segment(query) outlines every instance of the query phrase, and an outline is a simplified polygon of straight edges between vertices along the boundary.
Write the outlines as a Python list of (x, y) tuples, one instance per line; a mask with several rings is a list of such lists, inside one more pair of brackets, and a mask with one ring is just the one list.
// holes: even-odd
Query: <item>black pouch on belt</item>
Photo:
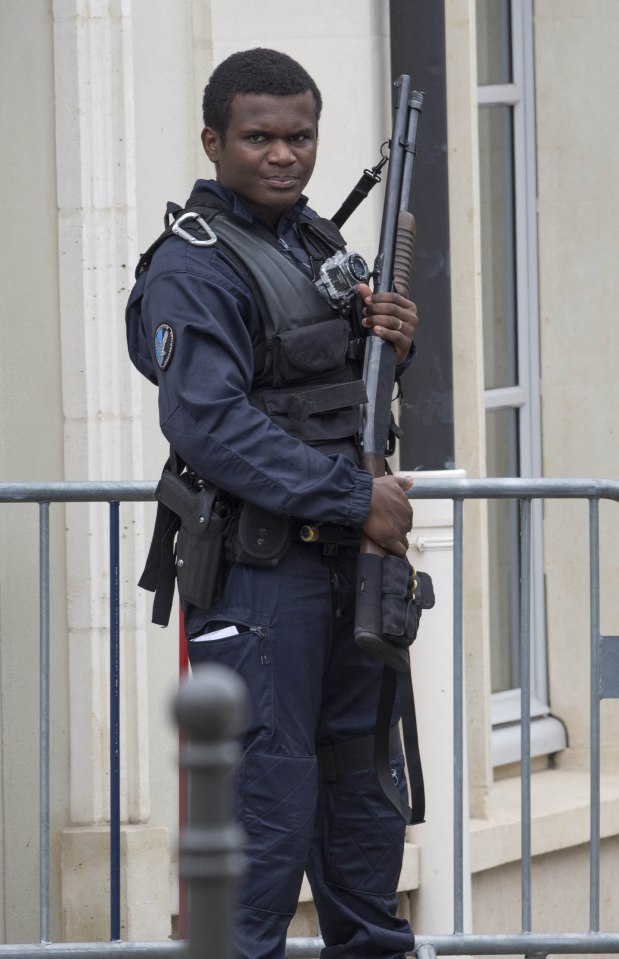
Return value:
[(231, 558), (236, 562), (254, 566), (275, 567), (289, 551), (293, 536), (293, 521), (291, 517), (276, 514), (244, 501), (239, 513), (236, 530), (231, 546)]

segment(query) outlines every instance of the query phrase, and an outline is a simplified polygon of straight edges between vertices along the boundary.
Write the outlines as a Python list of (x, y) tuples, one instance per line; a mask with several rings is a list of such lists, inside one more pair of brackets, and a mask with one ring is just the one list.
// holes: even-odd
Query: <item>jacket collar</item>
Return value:
[[(251, 223), (256, 222), (271, 229), (263, 220), (250, 212), (239, 196), (216, 181), (199, 179), (194, 185), (192, 192), (192, 196), (198, 193), (208, 192), (213, 194), (228, 204), (234, 215)], [(317, 215), (307, 207), (308, 199), (305, 195), (301, 195), (298, 200), (283, 213), (274, 232), (278, 235), (285, 233), (296, 223), (304, 212), (313, 219)]]

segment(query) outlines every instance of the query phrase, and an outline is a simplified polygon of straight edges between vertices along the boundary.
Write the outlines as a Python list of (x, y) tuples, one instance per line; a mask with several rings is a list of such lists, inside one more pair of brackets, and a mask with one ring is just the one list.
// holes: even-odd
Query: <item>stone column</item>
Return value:
[[(124, 331), (124, 309), (136, 254), (134, 114), (131, 0), (53, 0), (59, 265), (66, 479), (139, 479), (142, 468), (140, 397), (135, 379), (129, 376)], [(105, 822), (109, 819), (109, 610), (108, 506), (76, 504), (67, 508), (67, 555), (71, 764), (70, 811), (72, 826), (64, 835), (62, 869), (64, 934), (68, 939), (89, 940), (109, 937), (108, 862)], [(130, 827), (123, 832), (123, 937), (164, 939), (170, 932), (169, 859), (163, 830), (150, 828), (147, 668), (144, 604), (134, 590), (143, 559), (141, 507), (121, 506), (121, 818)], [(140, 875), (148, 885), (148, 893), (142, 894)]]

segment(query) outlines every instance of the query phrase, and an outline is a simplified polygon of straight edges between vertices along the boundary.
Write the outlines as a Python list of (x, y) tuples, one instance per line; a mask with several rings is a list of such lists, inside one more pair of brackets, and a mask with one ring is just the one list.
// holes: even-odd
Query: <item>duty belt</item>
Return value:
[(317, 543), (326, 546), (357, 546), (361, 538), (361, 531), (347, 526), (325, 523), (312, 523), (308, 522), (299, 524), (296, 534), (297, 538), (307, 544)]

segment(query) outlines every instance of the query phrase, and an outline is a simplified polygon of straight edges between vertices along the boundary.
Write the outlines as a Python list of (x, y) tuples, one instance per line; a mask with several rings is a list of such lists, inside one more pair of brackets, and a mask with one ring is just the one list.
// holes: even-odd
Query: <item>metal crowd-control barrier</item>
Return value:
[[(526, 955), (619, 953), (619, 933), (600, 932), (600, 700), (619, 697), (619, 636), (600, 636), (599, 500), (619, 500), (619, 482), (590, 479), (495, 479), (473, 480), (418, 478), (411, 496), (415, 499), (450, 499), (454, 509), (454, 933), (449, 935), (418, 934), (415, 950), (420, 959), (432, 959), (437, 955)], [(188, 876), (191, 896), (190, 917), (199, 900), (201, 916), (196, 923), (189, 919), (189, 945), (179, 942), (120, 942), (120, 837), (118, 692), (119, 604), (119, 502), (153, 499), (154, 483), (86, 483), (0, 484), (0, 502), (37, 502), (40, 510), (40, 637), (41, 659), (40, 711), (41, 731), (40, 766), (40, 880), (41, 944), (0, 946), (0, 959), (35, 959), (48, 954), (60, 959), (72, 957), (148, 956), (154, 958), (188, 954), (194, 959), (211, 940), (219, 917), (229, 920), (228, 908), (220, 902), (214, 915), (201, 897), (211, 895), (217, 868), (203, 850), (196, 855)], [(110, 611), (111, 719), (111, 941), (107, 943), (49, 943), (49, 503), (109, 501), (110, 505), (110, 550), (111, 584)], [(590, 616), (591, 675), (590, 682), (590, 850), (589, 933), (538, 934), (532, 931), (531, 895), (530, 624), (531, 584), (531, 504), (533, 499), (581, 499), (589, 502)], [(520, 660), (522, 724), (521, 747), (521, 931), (512, 935), (464, 933), (464, 789), (463, 726), (464, 704), (463, 675), (463, 506), (466, 499), (514, 499), (520, 502)], [(289, 938), (286, 951), (289, 959), (316, 959), (323, 945), (320, 937)], [(209, 834), (215, 861), (232, 856), (231, 876), (239, 868), (235, 840), (229, 837), (217, 846), (218, 822)], [(196, 799), (193, 790), (203, 788), (206, 774), (202, 771), (202, 787), (190, 786), (192, 812), (197, 806), (213, 811), (207, 798)], [(225, 897), (230, 894), (225, 880), (218, 890)], [(184, 705), (180, 705), (178, 717), (185, 721)], [(195, 824), (190, 820), (187, 834), (191, 837)], [(192, 726), (193, 739), (200, 733)], [(224, 951), (212, 955), (228, 957)]]
[[(50, 503), (87, 502), (109, 502), (109, 517), (110, 607), (109, 614), (110, 644), (109, 652), (110, 670), (110, 755), (110, 941), (119, 941), (121, 925), (120, 904), (120, 662), (119, 572), (120, 566), (119, 501), (142, 501), (154, 499), (156, 484), (151, 482), (118, 483), (112, 482), (55, 482), (51, 483), (0, 483), (0, 503), (39, 503), (39, 639), (40, 655), (39, 705), (40, 746), (39, 753), (39, 885), (40, 939), (46, 950), (50, 949), (50, 819), (50, 538)], [(0, 955), (32, 955), (22, 950), (30, 947), (0, 946)]]
[[(420, 959), (433, 959), (437, 955), (497, 955), (520, 954), (537, 959), (552, 954), (580, 954), (619, 953), (619, 932), (600, 932), (600, 701), (605, 698), (619, 698), (619, 636), (600, 636), (600, 617), (599, 503), (601, 499), (619, 501), (619, 482), (590, 479), (428, 479), (418, 478), (410, 495), (413, 499), (452, 499), (454, 509), (454, 641), (453, 658), (454, 698), (454, 933), (450, 935), (416, 935), (416, 953)], [(530, 625), (531, 586), (531, 504), (533, 499), (584, 499), (589, 501), (590, 624), (591, 675), (590, 680), (590, 826), (589, 933), (537, 934), (532, 932), (531, 861), (531, 810), (530, 701), (531, 630)], [(521, 932), (513, 934), (472, 934), (464, 932), (464, 753), (463, 562), (463, 506), (466, 499), (517, 499), (520, 505), (519, 521), (521, 586), (520, 599), (521, 759)], [(317, 959), (321, 942), (318, 938), (290, 940), (287, 956), (291, 959)]]

